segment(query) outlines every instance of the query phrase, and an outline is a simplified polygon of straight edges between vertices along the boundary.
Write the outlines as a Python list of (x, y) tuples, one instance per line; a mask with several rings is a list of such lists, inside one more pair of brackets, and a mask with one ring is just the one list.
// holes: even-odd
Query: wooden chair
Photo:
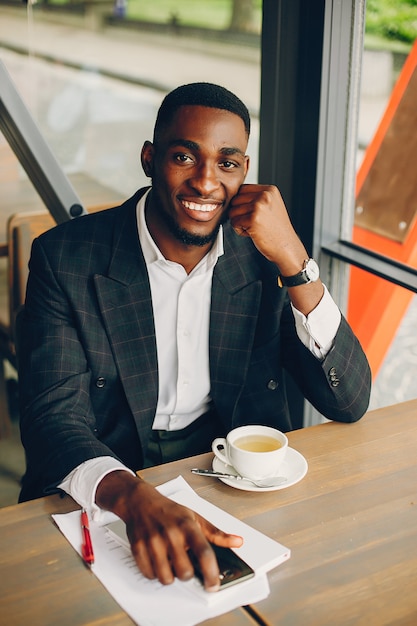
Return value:
[[(15, 326), (17, 314), (24, 304), (28, 272), (28, 265), (32, 242), (35, 238), (55, 225), (55, 221), (49, 212), (45, 210), (38, 210), (34, 211), (22, 212), (11, 215), (8, 220), (6, 234), (7, 240), (6, 244), (0, 244), (0, 257), (7, 257), (7, 301), (0, 309), (0, 439), (10, 435), (11, 427), (11, 418), (9, 408), (7, 384), (4, 365), (5, 361), (11, 364), (13, 368), (17, 369), (16, 352), (16, 339)], [(114, 206), (115, 203), (98, 205), (88, 209), (88, 212), (94, 212)]]
[(7, 384), (5, 378), (5, 371), (4, 362), (8, 361), (13, 368), (17, 369), (15, 338), (15, 323), (17, 314), (24, 303), (26, 285), (28, 274), (28, 263), (30, 254), (31, 244), (34, 238), (55, 225), (55, 221), (48, 211), (33, 211), (14, 214), (8, 218), (6, 232), (7, 242), (0, 247), (0, 256), (7, 257), (7, 276), (6, 299), (0, 311), (0, 356), (1, 360), (0, 369), (0, 438), (9, 436), (11, 428)]

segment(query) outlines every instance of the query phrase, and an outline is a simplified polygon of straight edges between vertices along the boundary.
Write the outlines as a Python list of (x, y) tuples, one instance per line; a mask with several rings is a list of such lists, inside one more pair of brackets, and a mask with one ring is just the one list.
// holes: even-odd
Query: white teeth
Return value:
[(206, 212), (211, 212), (217, 209), (219, 205), (215, 204), (199, 204), (194, 202), (184, 201), (183, 200), (183, 204), (187, 209), (195, 211)]

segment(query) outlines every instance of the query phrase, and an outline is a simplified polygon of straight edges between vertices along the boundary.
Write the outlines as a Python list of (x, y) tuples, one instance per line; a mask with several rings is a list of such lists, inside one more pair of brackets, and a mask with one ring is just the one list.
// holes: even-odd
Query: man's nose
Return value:
[(218, 175), (219, 173), (216, 166), (206, 163), (202, 163), (196, 168), (190, 181), (190, 183), (195, 190), (198, 191), (200, 195), (208, 197), (214, 191), (218, 189), (220, 183)]

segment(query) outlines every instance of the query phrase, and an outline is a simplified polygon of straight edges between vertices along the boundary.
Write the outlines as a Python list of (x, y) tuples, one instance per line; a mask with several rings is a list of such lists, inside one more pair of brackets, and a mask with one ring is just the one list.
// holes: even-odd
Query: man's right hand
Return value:
[(216, 558), (209, 542), (226, 547), (239, 547), (244, 542), (240, 536), (227, 534), (217, 528), (188, 508), (174, 502), (162, 495), (151, 485), (127, 472), (120, 470), (106, 475), (97, 487), (96, 502), (101, 508), (112, 511), (124, 521), (133, 554), (139, 569), (145, 577), (152, 579), (156, 578), (163, 584), (171, 584), (175, 577), (185, 581), (193, 577), (194, 570), (187, 552), (191, 550), (199, 564), (204, 577), (204, 586), (207, 591), (217, 591), (220, 586), (219, 571)]

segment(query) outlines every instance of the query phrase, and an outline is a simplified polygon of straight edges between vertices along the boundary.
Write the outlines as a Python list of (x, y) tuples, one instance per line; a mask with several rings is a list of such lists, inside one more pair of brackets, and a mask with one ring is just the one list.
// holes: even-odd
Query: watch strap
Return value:
[(278, 286), (281, 287), (285, 286), (286, 287), (293, 287), (312, 282), (307, 273), (306, 266), (310, 259), (306, 259), (303, 265), (303, 269), (295, 275), (285, 277), (280, 275), (278, 277)]

